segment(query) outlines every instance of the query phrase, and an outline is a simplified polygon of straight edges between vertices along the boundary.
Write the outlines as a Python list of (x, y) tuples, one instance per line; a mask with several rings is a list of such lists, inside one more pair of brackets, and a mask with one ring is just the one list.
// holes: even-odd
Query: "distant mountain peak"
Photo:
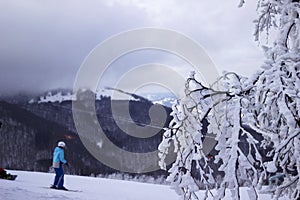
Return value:
[(69, 92), (65, 94), (63, 92), (59, 91), (58, 91), (55, 93), (54, 93), (51, 91), (50, 91), (45, 95), (41, 96), (35, 99), (31, 99), (29, 102), (30, 104), (33, 103), (37, 102), (38, 103), (46, 103), (50, 102), (52, 103), (56, 102), (60, 103), (64, 101), (71, 101), (76, 100), (76, 96), (70, 92)]
[[(114, 90), (123, 94), (127, 95), (137, 101), (148, 102), (150, 102), (154, 104), (160, 104), (168, 107), (172, 107), (172, 105), (177, 98), (175, 96), (171, 95), (168, 93), (164, 93), (154, 94), (156, 93), (141, 95), (130, 93), (119, 89), (113, 88), (105, 88), (108, 90)], [(36, 103), (61, 103), (65, 101), (73, 101), (77, 100), (77, 95), (75, 94), (70, 90), (62, 90), (56, 89), (58, 90), (53, 90), (46, 92), (42, 95), (35, 97), (28, 101), (29, 104)], [(99, 100), (104, 97), (100, 94), (95, 94), (95, 100)], [(86, 92), (84, 89), (82, 92)]]

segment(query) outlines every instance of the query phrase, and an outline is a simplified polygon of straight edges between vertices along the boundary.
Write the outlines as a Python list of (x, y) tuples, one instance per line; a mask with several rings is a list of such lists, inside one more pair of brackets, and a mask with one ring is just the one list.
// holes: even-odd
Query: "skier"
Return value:
[(0, 177), (1, 179), (14, 180), (16, 179), (17, 175), (12, 175), (8, 173), (7, 172), (7, 171), (0, 167)]
[(64, 165), (68, 166), (68, 162), (65, 160), (64, 155), (64, 150), (66, 146), (66, 145), (63, 141), (59, 141), (57, 146), (54, 150), (53, 157), (53, 167), (55, 171), (56, 175), (54, 180), (54, 184), (50, 187), (53, 189), (55, 189), (68, 190), (63, 186), (64, 182), (64, 173), (62, 165), (64, 164)]

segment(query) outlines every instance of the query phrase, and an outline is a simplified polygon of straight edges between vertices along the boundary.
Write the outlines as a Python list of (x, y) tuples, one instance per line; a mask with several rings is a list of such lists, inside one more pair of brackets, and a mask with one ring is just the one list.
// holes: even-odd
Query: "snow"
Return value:
[[(17, 171), (8, 170), (9, 173), (19, 175), (15, 181), (0, 179), (0, 200), (37, 200), (35, 199), (44, 200), (42, 199), (51, 200), (61, 199), (68, 200), (96, 200), (100, 199), (105, 200), (162, 200), (178, 200), (179, 196), (167, 185), (161, 185), (133, 182), (100, 178), (77, 176), (69, 175), (65, 175), (65, 186), (70, 189), (75, 190), (79, 190), (78, 192), (54, 190), (49, 188), (49, 187), (52, 182), (54, 177), (53, 173)], [(248, 192), (246, 188), (241, 188), (241, 199), (248, 200)], [(267, 194), (260, 194), (258, 199), (271, 199), (271, 197)], [(226, 196), (223, 200), (231, 200), (230, 192), (226, 190)], [(210, 196), (208, 199), (212, 199)]]
[(167, 98), (163, 98), (159, 100), (153, 101), (154, 104), (158, 104), (166, 106), (171, 108), (174, 103), (177, 99), (175, 98), (165, 97)]
[(50, 184), (53, 182), (54, 174), (50, 173), (17, 171), (8, 170), (9, 173), (19, 175), (15, 181), (11, 181), (0, 179), (0, 200), (20, 200), (18, 199), (27, 200), (46, 199), (52, 200), (56, 199), (73, 200), (100, 200), (98, 199), (107, 200), (150, 200), (155, 199), (174, 200), (179, 199), (175, 192), (165, 185), (159, 185), (142, 183), (125, 181), (108, 179), (88, 177), (79, 176), (65, 175), (65, 187), (74, 190), (79, 190), (79, 192), (63, 191), (50, 189)]
[[(51, 103), (57, 102), (62, 103), (60, 102), (67, 101), (71, 101), (76, 99), (75, 95), (69, 93), (65, 95), (62, 94), (62, 92), (58, 92), (57, 94), (52, 94), (50, 91), (46, 96), (40, 97), (40, 101), (39, 99), (38, 103), (42, 103), (53, 102)], [(33, 103), (34, 101), (32, 100), (28, 103)]]
[[(39, 100), (32, 99), (28, 102), (29, 104), (36, 103), (36, 102), (39, 103), (61, 103), (65, 101), (72, 101), (76, 100), (76, 95), (72, 94), (69, 92), (66, 94), (62, 94), (64, 93), (60, 91), (55, 93), (51, 92), (48, 92), (47, 95), (41, 96), (37, 99)], [(178, 98), (172, 97), (168, 97), (171, 95), (165, 94), (160, 94), (154, 95), (156, 94), (151, 94), (146, 97), (146, 99), (148, 99), (154, 103), (154, 104), (158, 104), (163, 105), (168, 107), (172, 107), (173, 102)], [(101, 95), (97, 94), (96, 97), (97, 100), (100, 100), (102, 98)], [(136, 99), (132, 98), (131, 100), (133, 101)]]

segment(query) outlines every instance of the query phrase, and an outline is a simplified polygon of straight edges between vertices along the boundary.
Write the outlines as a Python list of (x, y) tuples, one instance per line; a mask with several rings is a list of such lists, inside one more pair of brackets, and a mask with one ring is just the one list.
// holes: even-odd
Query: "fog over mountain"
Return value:
[[(196, 1), (180, 2), (167, 0), (163, 2), (159, 1), (122, 1), (116, 0), (110, 1), (83, 1), (79, 0), (69, 1), (43, 1), (29, 0), (25, 2), (20, 0), (5, 0), (0, 2), (0, 24), (1, 28), (0, 41), (0, 95), (23, 93), (39, 93), (57, 88), (72, 88), (78, 69), (86, 57), (97, 45), (113, 35), (137, 28), (154, 27), (173, 30), (186, 35), (201, 45), (212, 58), (220, 72), (224, 70), (231, 71), (236, 71), (247, 76), (261, 65), (262, 53), (255, 43), (252, 38), (253, 27), (252, 22), (255, 18), (255, 2), (248, 1), (243, 8), (238, 8), (238, 1), (233, 0), (224, 2), (214, 1), (204, 2)], [(126, 55), (120, 64), (113, 64), (106, 77), (104, 86), (111, 86), (126, 72), (135, 66), (151, 62), (168, 64), (180, 73), (190, 70), (176, 59), (166, 53), (158, 52), (150, 52), (139, 53), (135, 52), (132, 56)]]

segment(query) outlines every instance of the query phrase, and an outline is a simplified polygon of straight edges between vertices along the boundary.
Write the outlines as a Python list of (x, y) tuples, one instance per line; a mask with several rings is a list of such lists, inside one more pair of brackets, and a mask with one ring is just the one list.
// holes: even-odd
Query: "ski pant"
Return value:
[(62, 188), (64, 183), (64, 172), (62, 167), (61, 164), (59, 168), (54, 168), (56, 175), (54, 180), (54, 184), (52, 184), (58, 188)]

